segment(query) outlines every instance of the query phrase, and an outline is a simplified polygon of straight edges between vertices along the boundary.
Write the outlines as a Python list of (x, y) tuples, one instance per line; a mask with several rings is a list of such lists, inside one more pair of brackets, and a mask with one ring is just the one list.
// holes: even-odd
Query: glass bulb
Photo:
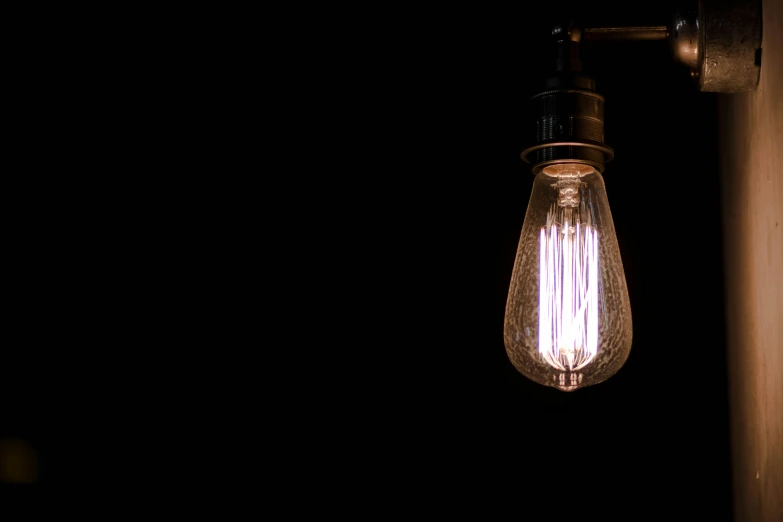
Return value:
[(569, 163), (549, 166), (537, 175), (522, 229), (506, 306), (504, 337), (508, 357), (518, 371), (535, 382), (567, 391), (599, 383), (614, 375), (626, 361), (631, 348), (632, 328), (630, 305), (622, 263), (602, 176), (591, 166)]

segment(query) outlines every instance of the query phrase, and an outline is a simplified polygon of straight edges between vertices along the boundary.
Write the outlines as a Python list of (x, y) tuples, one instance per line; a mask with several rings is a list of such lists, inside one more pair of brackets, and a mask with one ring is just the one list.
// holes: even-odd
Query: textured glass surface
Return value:
[(568, 391), (599, 383), (614, 375), (626, 361), (631, 348), (632, 328), (630, 305), (622, 263), (602, 176), (592, 168), (579, 165), (557, 165), (537, 174), (522, 230), (506, 305), (504, 336), (507, 353), (515, 368), (534, 382)]

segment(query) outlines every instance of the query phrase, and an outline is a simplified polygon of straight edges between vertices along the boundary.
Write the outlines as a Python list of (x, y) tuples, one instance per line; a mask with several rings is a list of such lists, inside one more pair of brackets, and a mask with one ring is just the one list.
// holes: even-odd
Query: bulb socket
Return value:
[(533, 145), (524, 150), (521, 154), (522, 159), (532, 165), (533, 174), (537, 174), (546, 167), (559, 164), (576, 163), (590, 166), (602, 173), (605, 167), (605, 163), (611, 160), (614, 154), (613, 150), (604, 143), (604, 97), (595, 91), (595, 83), (593, 79), (577, 73), (566, 73), (550, 78), (546, 81), (545, 90), (531, 98), (533, 114), (535, 119), (535, 135)]

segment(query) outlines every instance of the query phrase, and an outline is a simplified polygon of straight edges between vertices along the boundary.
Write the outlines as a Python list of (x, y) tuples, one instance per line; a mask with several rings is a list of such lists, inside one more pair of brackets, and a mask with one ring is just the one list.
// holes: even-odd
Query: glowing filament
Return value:
[(571, 371), (581, 369), (591, 361), (597, 353), (598, 334), (598, 233), (592, 225), (592, 218), (589, 207), (571, 198), (567, 203), (553, 204), (547, 216), (547, 225), (540, 231), (539, 352), (546, 362), (557, 369)]

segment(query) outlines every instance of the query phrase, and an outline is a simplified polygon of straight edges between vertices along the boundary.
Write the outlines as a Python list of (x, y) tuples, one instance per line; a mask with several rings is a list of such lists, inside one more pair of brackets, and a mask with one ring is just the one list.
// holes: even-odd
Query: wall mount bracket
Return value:
[(697, 79), (699, 90), (706, 92), (731, 93), (750, 91), (757, 87), (760, 73), (761, 51), (761, 0), (687, 0), (676, 9), (668, 26), (612, 27), (581, 28), (581, 40), (590, 41), (668, 40), (675, 60), (688, 66), (691, 70), (691, 76)]
[(685, 0), (683, 7), (674, 13), (668, 26), (610, 27), (581, 27), (572, 23), (554, 25), (552, 34), (557, 50), (556, 71), (545, 81), (541, 91), (531, 98), (536, 121), (534, 142), (521, 153), (521, 158), (531, 164), (533, 173), (537, 174), (548, 167), (556, 168), (563, 164), (577, 164), (589, 166), (602, 173), (605, 165), (614, 155), (613, 149), (604, 143), (604, 98), (596, 92), (594, 80), (582, 73), (580, 42), (590, 41), (669, 40), (674, 59), (688, 66), (701, 92), (736, 93), (755, 89), (759, 83), (761, 54), (761, 17), (760, 0)]

